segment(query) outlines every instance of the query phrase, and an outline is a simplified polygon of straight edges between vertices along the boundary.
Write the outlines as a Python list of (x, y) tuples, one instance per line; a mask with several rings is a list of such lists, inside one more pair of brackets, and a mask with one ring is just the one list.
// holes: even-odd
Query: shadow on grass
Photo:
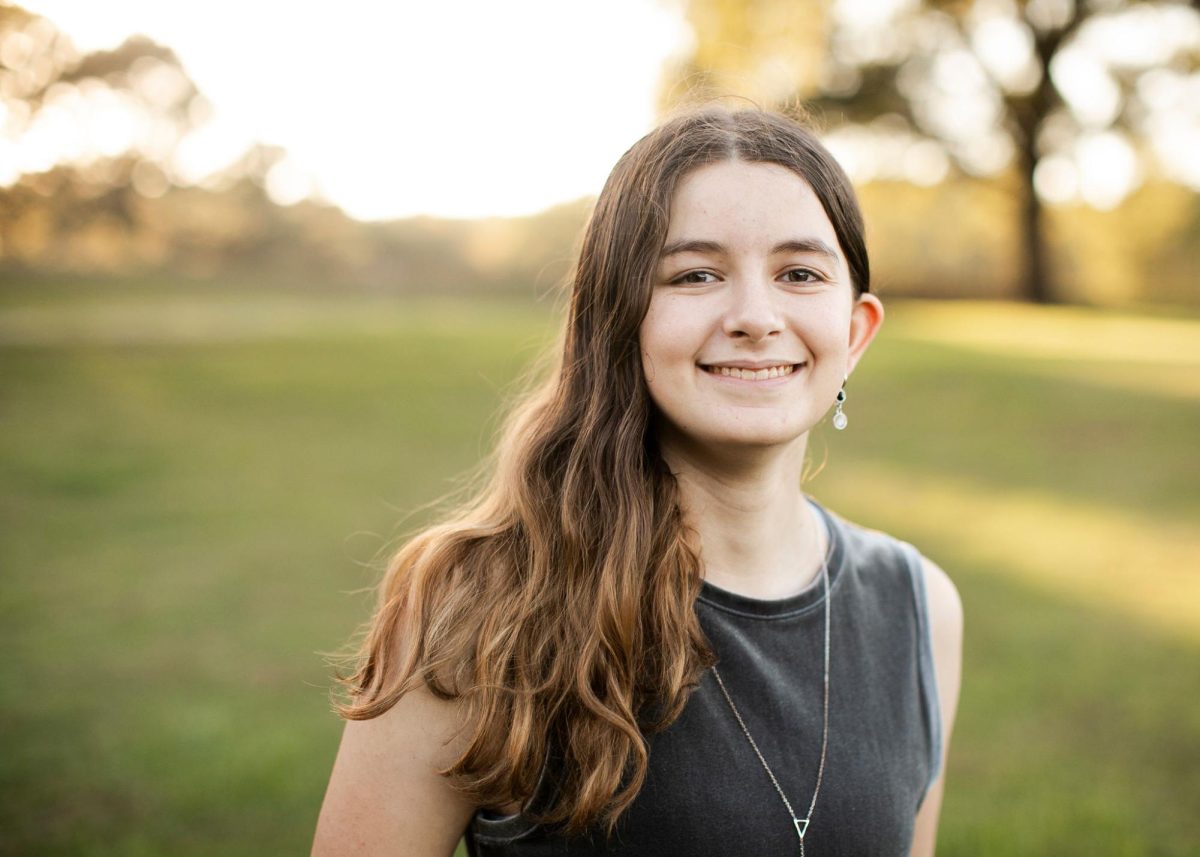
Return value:
[(969, 480), (996, 491), (1038, 489), (1066, 499), (1188, 520), (1200, 518), (1200, 456), (1195, 455), (1196, 427), (1200, 425), (1200, 402), (1129, 391), (1075, 379), (1057, 379), (1033, 370), (1027, 362), (977, 354), (950, 347), (899, 340), (887, 342), (887, 364), (881, 372), (868, 365), (853, 379), (846, 407), (855, 428), (836, 438), (837, 454), (860, 461), (919, 466), (923, 474)]
[[(1171, 857), (1193, 854), (1200, 828), (1191, 797), (1200, 793), (1200, 725), (1194, 700), (1200, 697), (1197, 650), (1115, 615), (1046, 596), (1002, 579), (1002, 570), (972, 567), (966, 556), (950, 556), (965, 604), (968, 628), (964, 688), (949, 766), (939, 855), (1161, 855)], [(245, 676), (281, 657), (278, 648), (254, 654), (254, 635), (243, 628), (232, 648), (243, 656), (219, 675), (189, 675), (185, 661), (170, 678), (123, 685), (141, 711), (123, 713), (100, 681), (20, 700), (8, 694), (3, 722), (6, 745), (0, 768), (0, 853), (30, 855), (245, 854), (306, 852), (338, 735), (317, 682), (305, 687), (296, 681), (263, 695)]]
[[(368, 613), (367, 599), (348, 594), (373, 578), (346, 550), (347, 534), (380, 529), (442, 491), (483, 452), (498, 403), (546, 327), (536, 318), (517, 331), (487, 324), (431, 330), (418, 317), (395, 335), (196, 347), (0, 349), (7, 426), (0, 438), (3, 590), (0, 599), (0, 854), (177, 855), (306, 853), (340, 730), (325, 698), (329, 673), (317, 652), (338, 646)], [(942, 823), (941, 855), (1184, 855), (1200, 840), (1193, 799), (1200, 791), (1200, 682), (1196, 646), (1120, 611), (1046, 593), (944, 534), (963, 523), (904, 508), (873, 509), (859, 491), (860, 503), (832, 506), (866, 525), (917, 528), (914, 540), (953, 572), (967, 608), (967, 671)], [(970, 481), (983, 502), (1019, 490), (1037, 490), (1067, 506), (1103, 504), (1117, 516), (1137, 510), (1184, 521), (1196, 519), (1195, 403), (1045, 376), (1032, 363), (899, 340), (874, 354), (850, 387), (851, 431), (826, 438), (834, 456), (903, 475)], [(1149, 566), (1147, 582), (1171, 580)]]
[(1163, 636), (1125, 616), (1051, 597), (1004, 579), (1002, 569), (971, 567), (967, 556), (947, 558), (963, 571), (955, 576), (964, 601), (967, 628), (963, 691), (949, 765), (939, 855), (1191, 855), (1200, 839), (1200, 818), (1194, 811), (1194, 798), (1200, 791), (1200, 679), (1197, 647)]

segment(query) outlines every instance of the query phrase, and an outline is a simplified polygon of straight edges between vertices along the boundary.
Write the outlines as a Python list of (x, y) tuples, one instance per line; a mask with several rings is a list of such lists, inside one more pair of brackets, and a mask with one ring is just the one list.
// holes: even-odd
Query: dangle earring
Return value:
[(842, 388), (838, 391), (836, 399), (836, 407), (835, 412), (832, 418), (832, 423), (835, 429), (840, 430), (844, 430), (848, 423), (848, 419), (843, 411), (843, 404), (846, 400), (845, 385), (844, 379)]

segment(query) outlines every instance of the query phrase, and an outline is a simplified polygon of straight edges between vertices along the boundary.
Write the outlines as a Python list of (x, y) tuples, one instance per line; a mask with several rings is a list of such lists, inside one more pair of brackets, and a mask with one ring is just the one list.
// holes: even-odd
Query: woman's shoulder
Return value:
[(954, 723), (961, 685), (964, 614), (962, 601), (955, 583), (945, 570), (911, 543), (883, 531), (852, 522), (826, 509), (837, 530), (847, 557), (844, 561), (861, 583), (878, 583), (883, 591), (876, 596), (883, 599), (898, 592), (897, 587), (902, 586), (911, 591), (920, 642), (922, 669), (930, 668), (929, 694), (936, 694), (938, 728), (933, 731), (940, 743), (939, 760), (945, 757)]
[(831, 537), (831, 561), (853, 569), (879, 572), (886, 569), (902, 576), (910, 575), (917, 570), (921, 555), (915, 546), (885, 531), (850, 519), (810, 497), (810, 501), (823, 516)]
[(957, 588), (950, 577), (939, 565), (922, 555), (920, 559), (923, 573), (926, 608), (943, 717), (948, 732), (957, 706), (961, 677), (964, 616), (962, 601)]
[(407, 693), (378, 717), (346, 722), (314, 837), (313, 855), (370, 854), (451, 854), (475, 807), (440, 773), (454, 763), (466, 747), (461, 706), (458, 702), (440, 699), (423, 686)]
[(919, 555), (924, 582), (927, 605), (936, 646), (939, 632), (945, 637), (961, 639), (963, 620), (963, 606), (958, 590), (950, 576), (935, 562), (922, 554)]
[(910, 578), (920, 587), (936, 645), (939, 635), (949, 640), (955, 637), (961, 638), (963, 608), (958, 591), (949, 574), (913, 544), (882, 530), (850, 520), (814, 501), (817, 508), (826, 515), (831, 527), (836, 528), (837, 542), (834, 549), (841, 552), (840, 561), (846, 565), (870, 573), (878, 573), (882, 568)]

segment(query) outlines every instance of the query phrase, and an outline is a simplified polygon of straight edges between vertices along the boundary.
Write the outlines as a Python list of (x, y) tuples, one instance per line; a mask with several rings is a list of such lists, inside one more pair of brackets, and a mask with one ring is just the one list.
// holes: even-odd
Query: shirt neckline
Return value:
[[(761, 599), (743, 595), (724, 589), (704, 580), (697, 600), (708, 606), (733, 614), (758, 618), (782, 618), (804, 614), (824, 604), (825, 592), (822, 578), (819, 573), (809, 586), (799, 593), (779, 599)], [(825, 527), (828, 540), (827, 553), (829, 588), (831, 594), (842, 576), (845, 563), (845, 541), (840, 524), (830, 512), (810, 497), (806, 497)]]

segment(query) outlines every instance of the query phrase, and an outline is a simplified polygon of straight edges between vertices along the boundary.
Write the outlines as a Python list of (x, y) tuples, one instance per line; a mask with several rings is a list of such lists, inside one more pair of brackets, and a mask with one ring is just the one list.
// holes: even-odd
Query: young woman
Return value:
[(674, 118), (635, 144), (619, 161), (596, 203), (576, 265), (561, 360), (549, 380), (514, 414), (499, 446), (491, 485), (455, 518), (412, 539), (391, 561), (343, 715), (348, 719), (316, 832), (313, 854), (450, 855), (463, 835), (473, 855), (893, 855), (933, 853), (946, 753), (960, 683), (961, 605), (948, 577), (907, 543), (848, 522), (807, 497), (800, 488), (808, 435), (832, 408), (835, 428), (846, 426), (845, 384), (882, 323), (883, 307), (871, 292), (862, 221), (850, 184), (828, 152), (801, 125), (774, 113), (715, 109)]

